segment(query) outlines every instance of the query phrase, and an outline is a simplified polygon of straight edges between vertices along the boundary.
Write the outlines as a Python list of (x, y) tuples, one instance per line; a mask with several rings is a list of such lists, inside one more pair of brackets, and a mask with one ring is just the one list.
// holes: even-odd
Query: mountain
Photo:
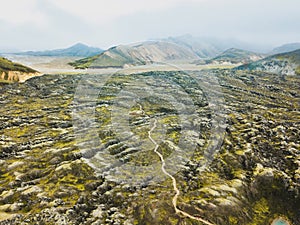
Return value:
[(0, 58), (0, 81), (3, 82), (14, 82), (23, 81), (27, 78), (31, 76), (37, 75), (39, 73), (35, 70), (17, 63), (15, 63), (5, 58), (1, 57)]
[(61, 57), (66, 56), (83, 57), (87, 57), (99, 54), (100, 53), (104, 51), (100, 48), (90, 47), (84, 44), (79, 43), (65, 49), (48, 50), (44, 51), (31, 51), (18, 53), (16, 54), (22, 55), (41, 56), (56, 56)]
[(253, 50), (251, 51), (256, 51), (256, 47), (236, 40), (228, 39), (209, 38), (207, 37), (195, 37), (191, 35), (182, 35), (184, 36), (173, 37), (169, 37), (166, 41), (175, 43), (179, 45), (184, 46), (188, 48), (197, 54), (200, 58), (209, 59), (210, 59), (217, 56), (226, 50), (231, 48), (248, 49)]
[(261, 71), (279, 74), (282, 75), (300, 75), (300, 49), (298, 49), (298, 50), (290, 52), (273, 55), (258, 61), (248, 64), (243, 65), (236, 68), (238, 70), (248, 70)]
[(298, 49), (300, 49), (300, 43), (288, 43), (290, 44), (285, 44), (276, 48), (273, 49), (270, 54), (275, 55), (273, 54), (278, 54), (288, 52), (294, 51)]
[(255, 53), (250, 51), (234, 48), (230, 48), (225, 51), (217, 56), (211, 59), (207, 60), (199, 60), (194, 63), (199, 64), (236, 64), (241, 63), (243, 64), (253, 62), (261, 59), (265, 57), (261, 54)]
[(188, 35), (183, 35), (185, 36), (173, 37), (169, 37), (166, 41), (178, 44), (187, 48), (188, 48), (194, 52), (201, 58), (210, 58), (215, 56), (221, 52), (223, 51), (223, 47), (216, 43), (216, 42), (209, 39), (201, 38), (196, 38), (192, 36)]
[(161, 41), (149, 41), (141, 43), (132, 45), (122, 45), (111, 48), (98, 55), (78, 60), (69, 64), (77, 68), (108, 68), (106, 67), (122, 68), (128, 66), (144, 65), (156, 62), (176, 61), (189, 60), (195, 60), (199, 58), (193, 51), (189, 49), (174, 43), (167, 42)]
[[(69, 64), (77, 68), (96, 68), (115, 67), (120, 68), (125, 66), (140, 65), (148, 64), (154, 62), (178, 61), (188, 61), (202, 59), (206, 60), (216, 57), (226, 50), (228, 49), (250, 49), (248, 50), (257, 49), (253, 46), (236, 40), (199, 37), (195, 37), (190, 35), (182, 35), (184, 36), (173, 37), (143, 42), (139, 44), (129, 45), (122, 45), (109, 49), (101, 54), (92, 57), (88, 57)], [(243, 55), (252, 55), (255, 59), (256, 57), (255, 53), (249, 52), (239, 53), (235, 50), (233, 54), (237, 54), (237, 58)], [(243, 56), (242, 58), (248, 63), (247, 57)]]

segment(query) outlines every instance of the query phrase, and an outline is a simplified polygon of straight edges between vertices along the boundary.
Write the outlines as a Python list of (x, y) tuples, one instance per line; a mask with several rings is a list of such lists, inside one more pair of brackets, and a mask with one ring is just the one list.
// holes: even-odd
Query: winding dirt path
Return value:
[[(152, 127), (151, 128), (148, 132), (148, 137), (155, 146), (154, 151), (159, 157), (161, 161), (161, 168), (162, 172), (170, 178), (171, 178), (173, 186), (173, 188), (176, 194), (174, 196), (172, 200), (172, 203), (175, 210), (176, 214), (182, 214), (182, 215), (195, 220), (202, 222), (203, 224), (210, 225), (215, 225), (212, 223), (199, 217), (193, 216), (179, 209), (178, 210), (177, 203), (178, 197), (180, 194), (180, 192), (178, 188), (177, 189), (177, 184), (176, 180), (170, 173), (166, 171), (165, 166), (165, 161), (163, 156), (158, 150), (159, 146), (155, 140), (153, 139), (151, 135), (154, 130), (157, 126), (157, 119), (154, 118), (154, 122)], [(140, 109), (142, 109), (141, 107), (140, 105)]]

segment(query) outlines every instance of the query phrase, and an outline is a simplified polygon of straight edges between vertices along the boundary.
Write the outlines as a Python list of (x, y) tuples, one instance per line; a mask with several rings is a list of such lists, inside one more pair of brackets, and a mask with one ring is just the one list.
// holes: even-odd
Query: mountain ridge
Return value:
[(248, 64), (243, 65), (236, 68), (238, 70), (260, 71), (273, 73), (281, 75), (300, 75), (300, 49), (294, 51), (277, 54), (269, 56), (261, 60)]
[(191, 35), (185, 35), (181, 36), (175, 37), (170, 37), (164, 40), (171, 42), (173, 42), (186, 47), (190, 49), (197, 54), (200, 58), (209, 59), (217, 56), (226, 50), (230, 48), (233, 48), (248, 49), (249, 45), (236, 40), (227, 39), (223, 39), (204, 37), (195, 37)]
[(139, 43), (136, 44), (115, 46), (109, 49), (98, 55), (78, 60), (74, 62), (70, 63), (70, 65), (78, 69), (91, 68), (108, 68), (106, 67), (122, 68), (130, 66), (134, 66), (150, 64), (156, 62), (160, 63), (161, 62), (181, 60), (196, 60), (198, 57), (194, 52), (189, 49), (183, 47), (174, 43), (167, 42), (161, 41), (148, 41)]
[(81, 43), (78, 43), (66, 48), (50, 50), (38, 51), (29, 51), (16, 53), (14, 54), (21, 55), (40, 56), (68, 56), (87, 57), (99, 54), (99, 53), (103, 52), (103, 50), (99, 48), (89, 46)]
[[(136, 44), (120, 45), (113, 47), (97, 55), (91, 57), (87, 57), (70, 63), (69, 64), (77, 69), (94, 68), (109, 68), (107, 67), (123, 68), (129, 66), (133, 66), (150, 64), (154, 62), (165, 62), (175, 60), (188, 61), (192, 62), (200, 59), (207, 60), (214, 58), (221, 54), (225, 51), (232, 48), (239, 49), (248, 49), (252, 47), (250, 45), (236, 40), (227, 39), (205, 38), (194, 37), (190, 35), (184, 35), (182, 36), (165, 38), (141, 42)], [(260, 59), (262, 54), (251, 52), (253, 59), (244, 57), (243, 59), (243, 63)], [(244, 50), (249, 52), (250, 55), (250, 50)]]
[(264, 58), (264, 55), (250, 51), (236, 48), (229, 48), (217, 56), (211, 59), (205, 60), (199, 60), (194, 62), (194, 64), (200, 65), (205, 64), (203, 65), (210, 64), (244, 64), (256, 61), (261, 59)]
[(300, 43), (298, 42), (294, 42), (296, 43), (290, 43), (284, 44), (273, 49), (270, 53), (271, 55), (283, 53), (295, 51), (295, 50), (300, 49)]

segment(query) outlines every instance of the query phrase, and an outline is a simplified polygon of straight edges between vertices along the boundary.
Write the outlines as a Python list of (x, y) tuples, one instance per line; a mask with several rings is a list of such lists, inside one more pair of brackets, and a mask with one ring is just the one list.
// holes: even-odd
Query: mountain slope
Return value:
[(276, 48), (274, 48), (271, 52), (272, 55), (277, 54), (289, 52), (294, 51), (298, 49), (300, 49), (300, 43), (288, 43), (290, 44), (285, 44)]
[[(227, 49), (233, 48), (246, 49), (252, 49), (255, 47), (235, 40), (198, 37), (194, 37), (190, 35), (183, 35), (185, 36), (173, 37), (145, 42), (139, 44), (122, 46), (118, 46), (110, 49), (97, 56), (76, 61), (69, 64), (77, 68), (97, 68), (114, 67), (121, 68), (128, 65), (142, 65), (154, 62), (163, 62), (173, 60), (186, 61), (202, 59), (206, 60), (216, 57)], [(246, 54), (256, 54), (250, 52)], [(245, 62), (249, 62), (246, 57)]]
[(202, 38), (195, 38), (189, 35), (183, 35), (185, 36), (175, 37), (171, 37), (167, 39), (166, 40), (188, 48), (194, 52), (201, 58), (208, 58), (213, 57), (220, 53), (223, 49), (221, 46), (210, 40)]
[(181, 60), (194, 60), (198, 58), (196, 54), (190, 50), (181, 46), (172, 43), (160, 41), (153, 41), (132, 45), (123, 45), (111, 48), (97, 56), (89, 57), (84, 59), (78, 60), (69, 64), (77, 68), (105, 68), (109, 67), (122, 68), (128, 66), (144, 65), (156, 62), (161, 62)]
[(30, 76), (36, 75), (39, 73), (35, 70), (17, 63), (15, 63), (5, 58), (1, 57), (0, 58), (0, 81), (4, 81), (13, 82), (23, 81), (25, 77)]
[(33, 51), (18, 53), (17, 54), (23, 55), (42, 56), (68, 56), (87, 57), (99, 54), (100, 53), (104, 51), (98, 48), (93, 47), (89, 47), (89, 46), (79, 43), (65, 49), (48, 50), (44, 51)]
[(261, 59), (265, 57), (261, 54), (260, 54), (245, 50), (233, 48), (229, 48), (231, 49), (228, 49), (219, 55), (209, 60), (200, 60), (193, 63), (200, 64), (236, 64), (241, 63), (243, 64), (253, 62)]
[(273, 55), (253, 63), (243, 65), (236, 68), (236, 69), (241, 70), (248, 70), (261, 71), (279, 74), (282, 75), (296, 75), (294, 74), (300, 75), (300, 49), (298, 49), (298, 50), (290, 52)]
[(170, 37), (166, 40), (188, 48), (197, 54), (200, 58), (209, 59), (210, 59), (217, 56), (223, 52), (227, 49), (231, 48), (248, 49), (252, 49), (253, 47), (248, 44), (240, 42), (241, 41), (226, 39), (209, 38), (201, 37), (196, 37), (189, 35), (182, 35), (184, 36), (174, 37)]
[(262, 54), (259, 54), (245, 50), (237, 49), (235, 48), (231, 48), (227, 50), (213, 59), (215, 61), (217, 61), (221, 63), (225, 62), (234, 63), (247, 63), (256, 61), (261, 59), (264, 58)]

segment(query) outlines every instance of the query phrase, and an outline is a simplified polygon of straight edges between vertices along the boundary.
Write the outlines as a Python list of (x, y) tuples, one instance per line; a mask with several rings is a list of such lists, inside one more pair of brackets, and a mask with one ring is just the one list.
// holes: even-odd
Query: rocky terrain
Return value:
[[(215, 225), (267, 225), (279, 217), (287, 219), (292, 225), (300, 224), (300, 147), (299, 76), (284, 76), (256, 71), (209, 70), (189, 72), (150, 72), (132, 75), (117, 74), (111, 75), (47, 75), (33, 78), (21, 84), (0, 84), (1, 115), (0, 144), (0, 224), (158, 224), (204, 224), (197, 220), (176, 212), (171, 201), (175, 195), (171, 179), (162, 174), (160, 158), (154, 151), (154, 144), (149, 139), (149, 134), (159, 145), (158, 150), (166, 160), (166, 168), (176, 180), (180, 193), (177, 200), (177, 208), (196, 218), (202, 218)], [(157, 127), (152, 125), (157, 120)]]
[(39, 75), (39, 73), (35, 70), (28, 67), (22, 65), (18, 63), (15, 63), (7, 59), (6, 58), (0, 57), (0, 82), (22, 82), (31, 77)]

